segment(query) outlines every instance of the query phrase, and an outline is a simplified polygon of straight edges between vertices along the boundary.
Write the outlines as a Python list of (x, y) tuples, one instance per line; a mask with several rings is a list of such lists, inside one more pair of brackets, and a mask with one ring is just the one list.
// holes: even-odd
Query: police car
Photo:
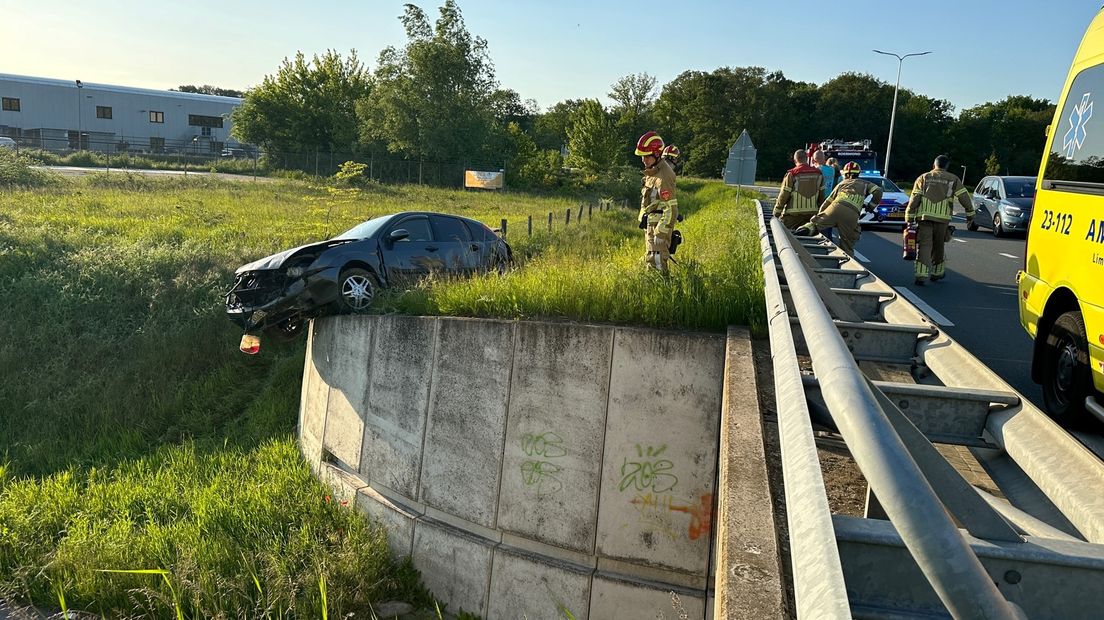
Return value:
[(859, 178), (875, 184), (882, 188), (883, 194), (880, 204), (876, 206), (872, 213), (865, 210), (860, 214), (859, 225), (888, 224), (897, 224), (904, 225), (906, 208), (909, 200), (909, 195), (903, 191), (890, 180), (882, 176), (879, 171), (864, 171)]

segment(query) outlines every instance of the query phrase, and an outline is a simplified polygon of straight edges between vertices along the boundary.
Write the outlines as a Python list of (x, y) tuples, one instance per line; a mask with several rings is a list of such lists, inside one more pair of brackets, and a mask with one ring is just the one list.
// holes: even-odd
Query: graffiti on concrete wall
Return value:
[[(677, 491), (679, 479), (674, 472), (675, 463), (664, 456), (668, 447), (664, 444), (656, 446), (636, 444), (629, 456), (624, 457), (620, 470), (619, 491), (633, 493), (629, 503), (633, 505), (638, 517), (638, 524), (651, 534), (658, 534), (674, 540), (684, 535), (691, 541), (709, 535), (712, 525), (713, 493), (704, 493), (687, 502)], [(684, 528), (678, 515), (689, 515), (689, 522)]]
[(643, 447), (638, 443), (635, 447), (636, 456), (634, 461), (629, 461), (630, 456), (624, 458), (620, 469), (621, 479), (619, 487), (620, 492), (632, 489), (638, 492), (650, 491), (656, 493), (664, 493), (675, 489), (678, 483), (678, 478), (671, 471), (675, 467), (671, 460), (659, 457), (667, 450), (667, 445)]
[(712, 525), (713, 493), (701, 494), (696, 501), (685, 503), (669, 494), (644, 493), (635, 495), (630, 501), (636, 510), (641, 522), (672, 540), (677, 539), (680, 535), (681, 528), (677, 526), (672, 518), (672, 513), (680, 513), (689, 515), (690, 519), (685, 531), (686, 538), (693, 541), (709, 534)]
[(522, 479), (525, 485), (536, 487), (536, 493), (538, 497), (554, 494), (562, 489), (563, 485), (558, 475), (561, 471), (561, 467), (554, 461), (567, 455), (567, 449), (561, 436), (553, 432), (546, 432), (538, 434), (524, 434), (521, 439), (521, 450), (529, 458), (522, 462), (520, 467)]

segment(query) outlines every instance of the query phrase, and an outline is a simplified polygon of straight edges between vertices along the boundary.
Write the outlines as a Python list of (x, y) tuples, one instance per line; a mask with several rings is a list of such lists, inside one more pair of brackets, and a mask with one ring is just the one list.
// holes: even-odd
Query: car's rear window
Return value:
[(493, 241), (496, 237), (495, 232), (485, 225), (484, 224), (468, 220), (463, 221), (470, 230), (474, 240)]

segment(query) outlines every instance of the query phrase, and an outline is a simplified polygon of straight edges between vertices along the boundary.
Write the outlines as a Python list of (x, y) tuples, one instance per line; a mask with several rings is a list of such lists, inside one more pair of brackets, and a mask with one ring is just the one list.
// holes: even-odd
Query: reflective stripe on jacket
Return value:
[(969, 193), (956, 175), (946, 171), (935, 169), (918, 177), (914, 185), (906, 212), (906, 219), (910, 221), (924, 221), (947, 222), (951, 220), (955, 201), (960, 203), (968, 217), (974, 217), (974, 208)]

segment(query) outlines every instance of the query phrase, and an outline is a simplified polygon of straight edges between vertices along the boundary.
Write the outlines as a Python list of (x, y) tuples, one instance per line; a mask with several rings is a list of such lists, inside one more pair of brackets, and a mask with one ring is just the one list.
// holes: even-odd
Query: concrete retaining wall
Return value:
[(341, 316), (314, 320), (309, 337), (299, 427), (302, 451), (314, 470), (343, 498), (389, 526), (391, 548), (400, 556), (411, 555), (429, 588), (454, 613), (461, 609), (490, 618), (559, 618), (566, 609), (575, 618), (712, 616), (711, 554), (726, 340), (718, 335), (568, 324), (395, 316)]

